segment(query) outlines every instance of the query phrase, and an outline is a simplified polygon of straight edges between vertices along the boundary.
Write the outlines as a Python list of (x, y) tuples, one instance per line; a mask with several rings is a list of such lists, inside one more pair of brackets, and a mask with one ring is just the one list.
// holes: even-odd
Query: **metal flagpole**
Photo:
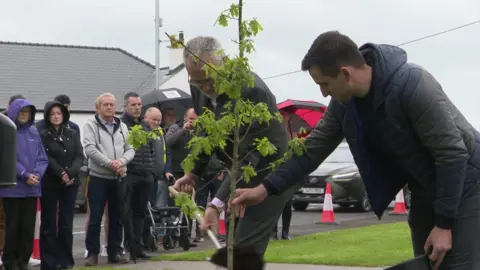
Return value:
[(155, 0), (155, 70), (156, 68), (155, 77), (156, 77), (155, 84), (155, 89), (159, 89), (160, 85), (160, 78), (159, 74), (160, 68), (160, 36), (159, 38), (160, 32), (160, 28), (162, 25), (161, 19), (159, 15), (159, 0)]

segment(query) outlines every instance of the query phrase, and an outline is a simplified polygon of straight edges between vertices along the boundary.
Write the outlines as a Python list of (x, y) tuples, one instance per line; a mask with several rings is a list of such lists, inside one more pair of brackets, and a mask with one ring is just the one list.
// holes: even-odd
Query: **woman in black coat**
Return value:
[[(66, 126), (69, 120), (69, 113), (65, 106), (57, 102), (47, 102), (44, 111), (45, 128), (40, 133), (44, 147), (48, 157), (49, 165), (42, 181), (41, 216), (40, 236), (41, 254), (41, 270), (58, 269), (69, 269), (74, 267), (74, 261), (72, 253), (73, 233), (73, 225), (76, 197), (79, 184), (78, 174), (82, 165), (84, 156), (79, 134)], [(59, 207), (57, 224), (57, 203)]]

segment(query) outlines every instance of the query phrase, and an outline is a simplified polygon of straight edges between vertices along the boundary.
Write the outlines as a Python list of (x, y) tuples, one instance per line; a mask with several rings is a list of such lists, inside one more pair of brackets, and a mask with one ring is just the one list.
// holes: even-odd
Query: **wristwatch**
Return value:
[(215, 209), (218, 213), (219, 214), (221, 213), (220, 209), (215, 205), (214, 204), (210, 202), (210, 203), (207, 204), (207, 208), (211, 208)]

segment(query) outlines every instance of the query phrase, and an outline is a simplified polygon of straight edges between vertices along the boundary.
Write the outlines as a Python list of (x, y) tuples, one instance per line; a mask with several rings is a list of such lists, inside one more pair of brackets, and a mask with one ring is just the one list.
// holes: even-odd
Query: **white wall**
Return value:
[[(70, 121), (72, 121), (76, 123), (79, 126), (81, 135), (81, 139), (83, 139), (83, 128), (89, 118), (91, 118), (95, 115), (92, 113), (93, 114), (80, 113), (82, 114), (76, 113), (72, 113), (70, 117)], [(37, 113), (35, 117), (35, 120), (38, 120), (43, 119), (43, 112), (39, 113)], [(116, 115), (119, 116), (121, 115)]]
[(188, 74), (185, 68), (184, 68), (160, 86), (161, 89), (176, 88), (183, 91), (189, 95), (191, 95), (190, 90), (190, 86), (188, 82)]

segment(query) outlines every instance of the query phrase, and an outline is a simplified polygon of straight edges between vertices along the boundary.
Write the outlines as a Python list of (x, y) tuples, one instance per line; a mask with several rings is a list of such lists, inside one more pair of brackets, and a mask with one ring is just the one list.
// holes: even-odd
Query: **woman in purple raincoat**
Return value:
[(36, 212), (37, 200), (41, 195), (41, 185), (40, 183), (48, 165), (48, 160), (38, 132), (34, 125), (34, 120), (36, 109), (27, 99), (17, 99), (9, 106), (8, 113), (8, 117), (17, 124), (17, 161), (16, 165), (17, 177), (17, 183), (15, 188), (4, 188), (0, 189), (0, 198), (3, 198), (4, 208), (6, 220), (5, 237), (5, 243), (2, 257), (3, 265), (6, 270), (13, 269), (23, 270), (28, 269), (28, 263), (32, 253), (36, 218)]

